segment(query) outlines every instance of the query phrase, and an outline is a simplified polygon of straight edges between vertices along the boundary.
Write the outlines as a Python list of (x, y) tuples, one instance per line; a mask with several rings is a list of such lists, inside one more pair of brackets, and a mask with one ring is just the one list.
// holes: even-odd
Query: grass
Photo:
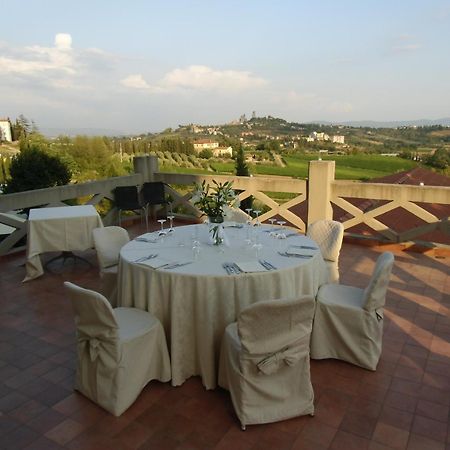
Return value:
[[(416, 166), (414, 161), (391, 157), (386, 157), (378, 155), (323, 155), (322, 160), (334, 160), (336, 163), (336, 171), (335, 175), (336, 179), (359, 180), (366, 180), (381, 177), (401, 171), (408, 170)], [(290, 155), (283, 158), (286, 163), (286, 167), (282, 167), (271, 165), (250, 165), (250, 171), (257, 175), (273, 175), (293, 177), (303, 179), (308, 176), (308, 169), (309, 161), (317, 159), (317, 155)], [(234, 174), (235, 167), (233, 162), (212, 162), (211, 166), (217, 174)], [(161, 169), (168, 172), (185, 173), (198, 173), (211, 174), (211, 172), (200, 168), (186, 168), (164, 165)]]

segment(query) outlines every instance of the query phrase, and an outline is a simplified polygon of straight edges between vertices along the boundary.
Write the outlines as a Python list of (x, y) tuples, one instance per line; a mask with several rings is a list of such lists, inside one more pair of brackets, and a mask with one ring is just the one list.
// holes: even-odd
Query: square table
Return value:
[(50, 207), (31, 209), (28, 221), (27, 256), (26, 267), (26, 278), (22, 281), (27, 281), (41, 276), (44, 272), (39, 254), (46, 252), (59, 251), (83, 251), (94, 247), (92, 235), (92, 229), (99, 227), (104, 227), (102, 221), (94, 206), (90, 205), (82, 205), (78, 206)]

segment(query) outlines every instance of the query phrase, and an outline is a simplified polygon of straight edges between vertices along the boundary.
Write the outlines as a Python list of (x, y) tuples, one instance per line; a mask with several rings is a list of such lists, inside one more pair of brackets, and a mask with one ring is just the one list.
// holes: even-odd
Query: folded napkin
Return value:
[(135, 238), (134, 240), (138, 242), (143, 242), (154, 243), (158, 242), (157, 238), (158, 237), (151, 233), (147, 233), (145, 234), (144, 234)]
[(157, 269), (170, 264), (170, 265), (175, 264), (175, 262), (163, 257), (156, 257), (154, 258), (153, 258), (142, 261), (137, 262), (138, 264), (145, 265), (152, 268)]
[(240, 271), (248, 273), (255, 272), (264, 272), (268, 270), (257, 261), (248, 261), (246, 262), (239, 262), (235, 264), (242, 270)]

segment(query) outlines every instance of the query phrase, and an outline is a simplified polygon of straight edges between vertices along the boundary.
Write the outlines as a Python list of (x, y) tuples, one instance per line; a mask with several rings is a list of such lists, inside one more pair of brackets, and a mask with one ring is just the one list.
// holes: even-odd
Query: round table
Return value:
[[(139, 237), (148, 241), (132, 240), (120, 252), (118, 298), (119, 306), (132, 306), (149, 311), (161, 321), (165, 330), (171, 355), (172, 375), (172, 384), (177, 387), (192, 375), (201, 375), (204, 386), (208, 389), (216, 388), (220, 344), (226, 326), (235, 320), (242, 309), (257, 301), (316, 294), (320, 285), (325, 281), (325, 263), (315, 243), (304, 235), (285, 229), (286, 239), (278, 239), (269, 231), (275, 231), (276, 227), (263, 225), (258, 227), (236, 226), (224, 223), (227, 245), (216, 246), (209, 244), (209, 225), (202, 224), (179, 227), (164, 237), (158, 236), (158, 231)], [(248, 270), (263, 270), (249, 273), (228, 274), (223, 263), (235, 263)], [(313, 255), (305, 258), (283, 256), (279, 254), (292, 249), (296, 252)], [(258, 260), (268, 261), (277, 270), (266, 270)], [(151, 254), (159, 256), (140, 263), (135, 261)], [(169, 264), (168, 268), (152, 268), (145, 264), (159, 265), (165, 262)], [(193, 251), (193, 241), (200, 242), (200, 252)], [(170, 269), (172, 263), (186, 264)], [(317, 248), (301, 250), (303, 246)]]

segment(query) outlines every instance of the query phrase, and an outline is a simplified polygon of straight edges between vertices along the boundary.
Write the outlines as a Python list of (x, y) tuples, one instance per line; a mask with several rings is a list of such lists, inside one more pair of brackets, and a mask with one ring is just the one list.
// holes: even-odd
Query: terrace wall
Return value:
[[(217, 175), (197, 175), (159, 172), (157, 157), (147, 155), (134, 158), (134, 174), (98, 181), (4, 195), (0, 195), (0, 223), (12, 227), (15, 231), (4, 236), (0, 243), (0, 255), (23, 249), (27, 228), (26, 211), (30, 208), (45, 206), (60, 206), (70, 204), (90, 204), (102, 207), (104, 225), (117, 223), (117, 212), (113, 202), (113, 191), (116, 186), (141, 185), (147, 181), (164, 181), (167, 185), (167, 191), (172, 199), (172, 207), (179, 217), (198, 217), (202, 214), (189, 202), (194, 182), (231, 181), (241, 200), (252, 196), (265, 206), (260, 221), (266, 221), (272, 217), (285, 220), (289, 225), (305, 232), (308, 224), (320, 219), (341, 218), (347, 235), (357, 239), (367, 239), (367, 234), (352, 232), (361, 225), (372, 231), (370, 238), (386, 244), (420, 245), (450, 249), (450, 227), (449, 223), (450, 199), (450, 187), (414, 186), (346, 181), (336, 181), (334, 177), (335, 161), (310, 161), (308, 180), (272, 176), (258, 177), (244, 177)], [(402, 226), (400, 232), (394, 225), (382, 220), (388, 213), (402, 211), (419, 219), (420, 225), (415, 222), (413, 227)], [(441, 205), (444, 213), (437, 217), (426, 205)], [(273, 200), (274, 194), (280, 193), (291, 198), (282, 202)], [(371, 201), (372, 208), (361, 207), (361, 199)], [(424, 233), (433, 239), (426, 241), (420, 240)], [(379, 203), (373, 207), (373, 200)]]

